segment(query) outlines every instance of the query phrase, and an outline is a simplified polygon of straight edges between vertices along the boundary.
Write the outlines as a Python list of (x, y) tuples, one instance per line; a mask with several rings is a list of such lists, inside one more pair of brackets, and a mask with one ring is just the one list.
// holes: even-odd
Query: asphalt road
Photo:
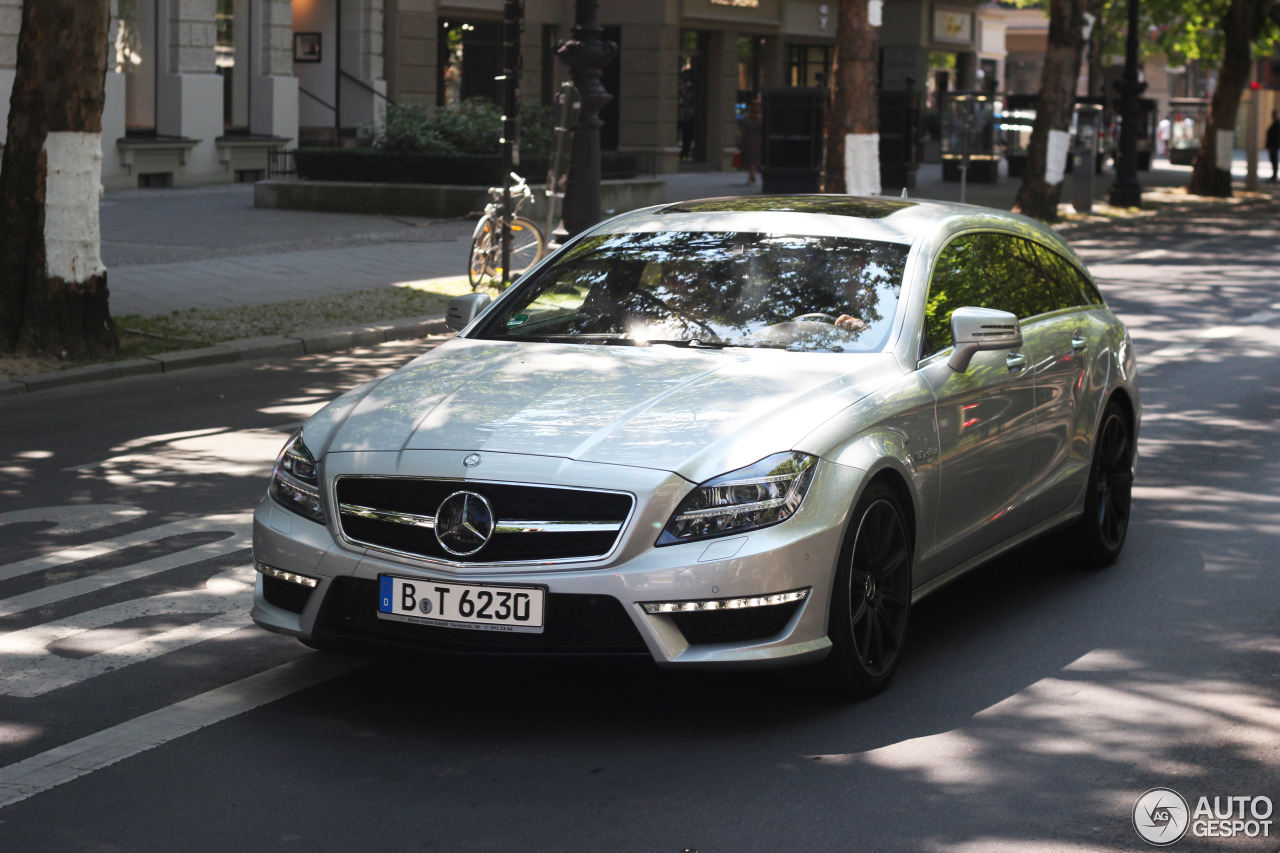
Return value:
[[(1280, 476), (1280, 296), (1275, 273), (1280, 235), (1272, 208), (1243, 206), (1078, 231), (1073, 238), (1137, 340), (1145, 405), (1133, 524), (1122, 560), (1106, 571), (1086, 574), (1060, 561), (1051, 543), (1022, 550), (955, 583), (917, 606), (908, 656), (889, 692), (859, 704), (840, 704), (796, 692), (776, 674), (669, 674), (641, 664), (382, 661), (326, 657), (248, 623), (248, 513), (263, 493), (274, 455), (293, 426), (335, 394), (412, 356), (421, 342), (254, 365), (237, 365), (89, 385), (0, 400), (0, 851), (450, 850), (731, 851), (1066, 851), (1147, 849), (1131, 825), (1134, 803), (1145, 790), (1166, 785), (1187, 797), (1280, 796)], [(1280, 814), (1268, 838), (1185, 838), (1176, 850), (1278, 850)]]

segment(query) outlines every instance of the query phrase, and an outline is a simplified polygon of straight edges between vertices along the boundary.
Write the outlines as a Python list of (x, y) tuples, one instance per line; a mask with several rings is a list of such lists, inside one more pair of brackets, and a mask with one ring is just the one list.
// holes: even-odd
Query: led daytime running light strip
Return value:
[(265, 575), (292, 583), (312, 588), (316, 587), (318, 583), (317, 579), (288, 572), (281, 570), (255, 560), (255, 567), (257, 571)]
[(790, 496), (786, 497), (741, 504), (729, 504), (687, 511), (674, 518), (676, 522), (706, 517), (755, 512), (782, 506), (788, 504), (790, 500)]
[(645, 611), (650, 615), (689, 612), (704, 612), (742, 609), (787, 604), (801, 601), (808, 597), (810, 588), (753, 597), (684, 601), (651, 602), (641, 604)]

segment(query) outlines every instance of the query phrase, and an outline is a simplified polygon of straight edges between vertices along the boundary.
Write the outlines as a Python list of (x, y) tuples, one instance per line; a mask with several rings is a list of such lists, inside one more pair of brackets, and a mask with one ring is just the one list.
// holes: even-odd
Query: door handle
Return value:
[(1008, 369), (1012, 372), (1020, 371), (1025, 367), (1026, 361), (1026, 357), (1023, 353), (1017, 352), (1011, 352), (1007, 355), (1006, 362)]

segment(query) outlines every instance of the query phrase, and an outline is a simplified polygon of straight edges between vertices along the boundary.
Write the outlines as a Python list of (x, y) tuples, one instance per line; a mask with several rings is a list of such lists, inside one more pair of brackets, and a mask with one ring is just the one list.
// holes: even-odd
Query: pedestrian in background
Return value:
[(1265, 143), (1270, 159), (1273, 171), (1271, 182), (1277, 182), (1277, 175), (1280, 170), (1280, 111), (1272, 110), (1272, 121), (1266, 132)]
[(747, 185), (754, 184), (761, 154), (763, 121), (762, 116), (762, 101), (760, 95), (756, 95), (749, 103), (747, 111), (740, 123), (739, 132), (739, 147), (742, 165), (748, 172)]

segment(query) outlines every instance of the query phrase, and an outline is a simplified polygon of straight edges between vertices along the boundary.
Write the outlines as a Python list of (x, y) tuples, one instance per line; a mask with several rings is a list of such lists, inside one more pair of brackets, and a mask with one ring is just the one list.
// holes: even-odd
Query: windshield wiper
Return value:
[(652, 339), (635, 342), (639, 345), (666, 345), (678, 347), (701, 349), (722, 349), (735, 346), (737, 345), (733, 344), (720, 342), (707, 342), (696, 339), (664, 340), (654, 340)]

